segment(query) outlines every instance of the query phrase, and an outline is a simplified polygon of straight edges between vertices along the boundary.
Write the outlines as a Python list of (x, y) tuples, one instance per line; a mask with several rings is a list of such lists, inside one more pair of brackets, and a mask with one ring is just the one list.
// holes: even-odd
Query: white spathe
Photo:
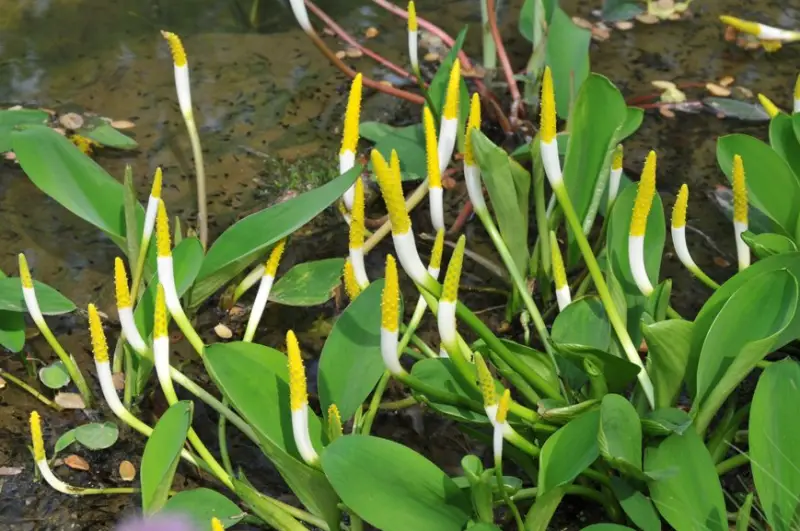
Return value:
[(645, 266), (644, 257), (644, 236), (629, 236), (629, 246), (628, 251), (629, 261), (629, 265), (636, 284), (642, 294), (648, 296), (652, 293), (653, 287), (648, 276)]

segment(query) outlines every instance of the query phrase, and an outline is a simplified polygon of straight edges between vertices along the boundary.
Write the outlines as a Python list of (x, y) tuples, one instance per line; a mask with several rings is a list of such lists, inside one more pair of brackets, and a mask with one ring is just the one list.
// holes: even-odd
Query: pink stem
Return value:
[(494, 0), (486, 0), (490, 28), (496, 48), (506, 79), (512, 99), (511, 111), (510, 115), (512, 126), (515, 126), (518, 119), (522, 104), (522, 98), (507, 54), (497, 24), (497, 20)]

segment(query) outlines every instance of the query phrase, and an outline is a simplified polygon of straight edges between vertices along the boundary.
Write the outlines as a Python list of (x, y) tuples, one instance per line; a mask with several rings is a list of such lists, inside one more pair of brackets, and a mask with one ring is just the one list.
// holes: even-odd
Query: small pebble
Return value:
[(335, 54), (337, 58), (342, 59), (346, 57), (346, 53), (344, 51), (340, 50), (335, 53)]
[(707, 83), (706, 88), (708, 92), (715, 96), (726, 97), (730, 96), (731, 90), (723, 86), (712, 83)]
[(630, 21), (619, 21), (615, 23), (614, 22), (615, 27), (620, 30), (623, 31), (627, 31), (633, 28), (634, 24)]
[(726, 76), (719, 80), (719, 85), (723, 87), (728, 87), (734, 83), (736, 79), (732, 76)]
[(429, 52), (424, 55), (423, 59), (428, 62), (432, 62), (439, 61), (440, 59), (440, 55), (434, 52)]
[(376, 37), (379, 33), (378, 29), (374, 27), (369, 27), (365, 32), (365, 33), (366, 38), (372, 38)]

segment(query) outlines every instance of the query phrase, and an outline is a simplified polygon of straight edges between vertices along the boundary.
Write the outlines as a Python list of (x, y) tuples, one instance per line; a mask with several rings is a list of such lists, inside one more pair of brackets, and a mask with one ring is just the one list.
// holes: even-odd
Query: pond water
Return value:
[[(262, 1), (255, 29), (246, 22), (250, 0), (122, 0), (98, 3), (82, 0), (0, 0), (0, 104), (83, 110), (137, 123), (133, 131), (141, 149), (132, 153), (101, 151), (96, 160), (113, 175), (121, 177), (125, 164), (132, 164), (140, 197), (145, 197), (156, 165), (165, 170), (165, 198), (172, 214), (191, 224), (195, 212), (191, 154), (175, 99), (170, 55), (157, 30), (168, 29), (181, 35), (189, 55), (195, 107), (206, 155), (212, 238), (240, 217), (329, 178), (337, 150), (347, 84), (297, 29), (287, 5), (277, 0)], [(655, 92), (649, 82), (658, 79), (705, 83), (729, 75), (753, 91), (768, 94), (783, 108), (789, 108), (800, 47), (788, 46), (775, 55), (743, 51), (724, 41), (717, 17), (724, 11), (791, 27), (800, 25), (800, 6), (788, 7), (779, 2), (760, 2), (756, 14), (747, 2), (696, 1), (694, 19), (614, 32), (608, 41), (592, 44), (592, 69), (611, 78), (627, 97)], [(11, 164), (0, 169), (0, 269), (15, 274), (17, 252), (25, 252), (38, 279), (56, 287), (83, 309), (91, 301), (113, 316), (113, 289), (109, 276), (117, 249), (111, 242), (44, 196)], [(626, 145), (626, 167), (636, 174), (649, 148), (659, 153), (659, 189), (668, 209), (681, 182), (687, 182), (692, 191), (688, 223), (709, 237), (693, 233), (690, 240), (697, 263), (718, 280), (733, 274), (734, 266), (719, 266), (720, 259), (735, 263), (731, 225), (706, 197), (724, 180), (714, 157), (715, 137), (734, 131), (766, 137), (766, 125), (718, 119), (708, 114), (679, 114), (674, 120), (648, 112), (641, 130)], [(69, 499), (34, 481), (28, 449), (27, 416), (38, 404), (12, 386), (0, 394), (0, 467), (24, 467), (18, 476), (0, 476), (0, 529), (109, 529), (113, 521), (138, 505), (136, 496)], [(369, 45), (399, 63), (404, 63), (405, 25), (366, 0), (318, 2), (343, 26), (358, 36), (372, 25), (381, 32)], [(72, 472), (60, 466), (57, 473), (77, 485), (120, 483), (116, 467), (126, 457), (138, 465), (143, 445), (139, 436), (125, 432), (112, 450), (87, 455), (91, 472)], [(433, 424), (422, 438), (417, 419), (399, 418), (378, 428), (421, 447), (445, 468), (456, 467), (463, 443)], [(335, 310), (330, 304), (321, 310), (290, 312), (269, 308), (263, 324), (271, 331), (263, 341), (274, 344), (288, 326), (307, 331), (300, 339), (306, 345), (318, 345)], [(285, 262), (341, 255), (346, 247), (346, 233), (332, 215), (291, 246)], [(465, 24), (480, 20), (477, 1), (418, 1), (418, 10), (453, 35)], [(661, 276), (674, 277), (679, 308), (691, 316), (708, 294), (672, 259), (667, 258)], [(78, 314), (52, 322), (62, 340), (83, 366), (90, 361), (84, 315)], [(65, 429), (103, 417), (103, 412), (44, 413), (48, 448)], [(387, 97), (371, 95), (365, 106), (364, 119), (405, 120), (410, 110)], [(528, 47), (517, 35), (514, 22), (520, 1), (514, 0), (502, 13), (513, 63), (523, 65)], [(258, 466), (250, 477), (268, 492), (282, 494), (281, 481), (269, 467)], [(258, 461), (258, 453), (233, 435), (231, 444), (234, 460)], [(197, 410), (198, 429), (210, 442), (216, 416)], [(47, 361), (53, 357), (43, 340), (32, 339), (27, 354)], [(594, 5), (570, 0), (564, 6), (568, 13), (589, 18)], [(154, 399), (143, 406), (145, 421), (151, 421), (165, 406)], [(353, 66), (377, 76), (382, 72), (367, 58), (350, 60)], [(209, 332), (220, 317), (211, 310), (201, 316), (200, 328)], [(193, 471), (182, 468), (178, 488), (198, 481)], [(468, 53), (479, 57), (477, 33), (473, 28)], [(2, 359), (3, 367), (22, 375), (18, 362)], [(370, 265), (377, 267), (382, 262), (377, 252)], [(485, 307), (503, 303), (499, 299), (485, 301)]]

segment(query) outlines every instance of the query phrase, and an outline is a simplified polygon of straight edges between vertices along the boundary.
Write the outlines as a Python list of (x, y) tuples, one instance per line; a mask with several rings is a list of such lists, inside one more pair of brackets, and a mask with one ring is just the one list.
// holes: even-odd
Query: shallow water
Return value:
[[(128, 0), (92, 4), (84, 0), (0, 1), (0, 103), (79, 109), (137, 123), (133, 132), (141, 147), (136, 153), (101, 151), (96, 160), (113, 175), (120, 176), (125, 164), (132, 164), (140, 197), (146, 197), (152, 172), (159, 164), (165, 169), (165, 198), (173, 214), (190, 224), (195, 215), (191, 155), (175, 100), (170, 56), (157, 30), (166, 29), (182, 34), (192, 69), (194, 101), (204, 147), (209, 185), (212, 237), (241, 216), (272, 203), (285, 193), (300, 191), (326, 177), (325, 164), (334, 160), (347, 83), (295, 27), (288, 8), (280, 2), (263, 2), (257, 32), (243, 24), (230, 0), (183, 0), (179, 2)], [(610, 40), (592, 45), (592, 69), (610, 77), (628, 97), (654, 92), (648, 82), (657, 79), (703, 82), (731, 75), (748, 88), (768, 94), (783, 108), (789, 108), (800, 47), (787, 47), (772, 56), (743, 51), (722, 40), (722, 27), (715, 21), (722, 11), (752, 16), (745, 4), (697, 0), (695, 19), (614, 32)], [(81, 308), (91, 301), (113, 316), (109, 274), (117, 248), (96, 231), (46, 198), (16, 169), (6, 163), (0, 171), (0, 210), (2, 217), (0, 268), (9, 273), (16, 272), (16, 253), (25, 251), (37, 278), (60, 289)], [(715, 137), (734, 131), (766, 137), (766, 126), (719, 119), (707, 114), (678, 116), (671, 120), (649, 112), (642, 128), (626, 146), (626, 166), (635, 176), (649, 148), (659, 152), (659, 189), (668, 209), (681, 182), (691, 185), (689, 223), (709, 236), (720, 249), (714, 249), (698, 236), (688, 237), (697, 262), (717, 280), (731, 275), (734, 268), (715, 265), (714, 257), (731, 259), (734, 247), (729, 222), (703, 197), (724, 181), (714, 158)], [(23, 466), (22, 475), (0, 478), (0, 529), (107, 529), (118, 516), (139, 504), (135, 495), (71, 500), (32, 480), (32, 467), (27, 445), (27, 415), (37, 404), (12, 386), (0, 394), (0, 466)], [(356, 35), (373, 25), (382, 33), (369, 44), (402, 64), (405, 39), (404, 25), (364, 0), (319, 2), (343, 26)], [(92, 472), (70, 472), (63, 466), (56, 472), (75, 484), (122, 484), (115, 469), (123, 458), (139, 463), (143, 441), (137, 434), (123, 433), (122, 441), (106, 452), (79, 452), (90, 460)], [(300, 340), (313, 349), (335, 309), (331, 303), (322, 309), (292, 313), (269, 308), (263, 324), (274, 332), (264, 340), (277, 345), (277, 335), (290, 326), (309, 331)], [(330, 217), (290, 248), (286, 262), (339, 255), (346, 246), (344, 232)], [(418, 8), (453, 35), (463, 23), (479, 20), (477, 2), (418, 2)], [(457, 466), (458, 455), (417, 434), (413, 420), (401, 416), (378, 428), (425, 449), (448, 470)], [(708, 293), (689, 278), (675, 259), (667, 259), (661, 275), (675, 278), (679, 309), (691, 315)], [(67, 347), (83, 364), (89, 362), (84, 316), (78, 314), (53, 322)], [(44, 413), (48, 448), (65, 429), (103, 417), (102, 412)], [(409, 110), (386, 97), (369, 96), (364, 119), (405, 119)], [(800, 6), (789, 7), (773, 2), (758, 5), (762, 20), (800, 27)], [(280, 481), (267, 465), (253, 471), (266, 491), (281, 495)], [(258, 453), (232, 435), (233, 460), (256, 461)], [(215, 416), (198, 409), (199, 430), (211, 442)], [(27, 354), (49, 361), (53, 356), (42, 339), (33, 339)], [(527, 45), (512, 36), (509, 47), (515, 64), (524, 64)], [(566, 3), (567, 12), (589, 18), (591, 6), (575, 1)], [(365, 58), (349, 61), (354, 67), (379, 75), (381, 71)], [(212, 310), (202, 315), (200, 327), (208, 333), (219, 318)], [(164, 404), (144, 403), (144, 420), (152, 421)], [(178, 487), (195, 484), (197, 476), (182, 466)], [(435, 425), (427, 427), (437, 440), (452, 436)], [(479, 57), (477, 31), (472, 30), (470, 54)], [(17, 361), (3, 360), (3, 367), (22, 375)], [(479, 299), (485, 307), (502, 303), (498, 297)], [(512, 22), (515, 1), (503, 18)], [(382, 259), (377, 255), (368, 262), (377, 269)], [(517, 35), (512, 23), (503, 33)]]

